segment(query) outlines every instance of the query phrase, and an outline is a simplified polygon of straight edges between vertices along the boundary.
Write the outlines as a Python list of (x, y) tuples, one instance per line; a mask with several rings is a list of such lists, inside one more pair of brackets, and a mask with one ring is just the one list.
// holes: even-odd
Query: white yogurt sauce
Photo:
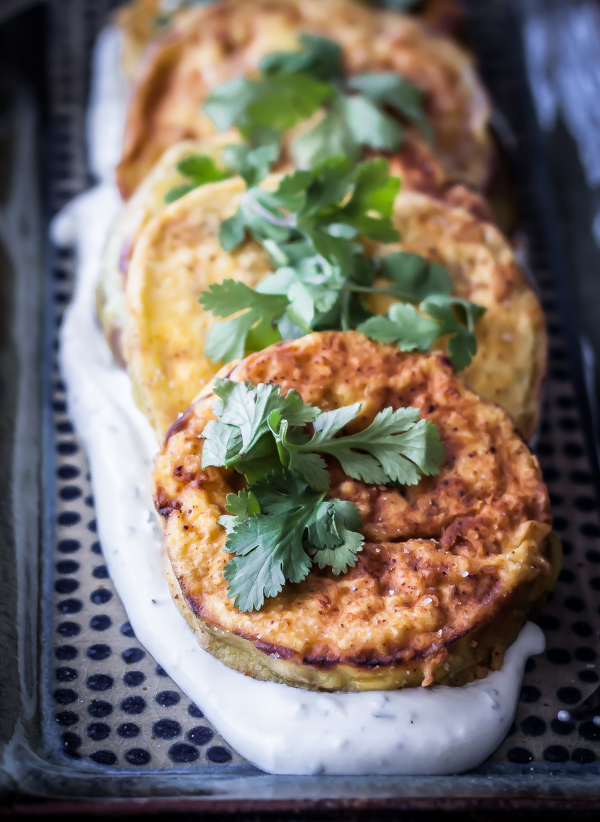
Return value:
[(78, 252), (77, 279), (74, 299), (67, 311), (61, 333), (60, 361), (67, 385), (70, 413), (89, 457), (100, 538), (110, 574), (139, 640), (189, 697), (198, 704), (221, 734), (242, 756), (268, 772), (286, 774), (379, 774), (434, 775), (456, 773), (478, 766), (499, 746), (514, 718), (526, 658), (545, 649), (541, 629), (528, 623), (507, 653), (502, 670), (460, 688), (441, 687), (352, 694), (311, 692), (273, 683), (260, 682), (234, 672), (202, 650), (171, 599), (165, 578), (162, 533), (153, 508), (150, 490), (150, 468), (157, 444), (149, 423), (134, 403), (128, 376), (115, 366), (95, 318), (94, 293), (102, 250), (110, 225), (121, 206), (112, 178), (123, 108), (123, 84), (116, 69), (117, 33), (108, 29), (100, 38), (94, 63), (96, 72), (90, 117), (92, 165), (103, 182), (70, 204), (52, 225), (55, 242), (75, 245)]

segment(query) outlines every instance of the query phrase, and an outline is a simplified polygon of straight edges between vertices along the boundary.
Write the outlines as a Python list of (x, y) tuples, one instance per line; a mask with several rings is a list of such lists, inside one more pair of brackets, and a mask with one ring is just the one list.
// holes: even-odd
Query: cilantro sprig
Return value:
[(433, 140), (433, 133), (423, 109), (423, 98), (420, 89), (397, 72), (367, 73), (346, 77), (341, 46), (330, 39), (304, 34), (300, 36), (300, 50), (278, 52), (265, 56), (259, 63), (260, 75), (255, 79), (240, 77), (218, 85), (204, 105), (204, 111), (221, 131), (236, 126), (244, 138), (251, 140), (254, 133), (270, 129), (281, 134), (320, 112), (320, 119), (309, 131), (293, 141), (291, 148), (292, 158), (298, 168), (310, 168), (318, 161), (342, 155), (357, 161), (365, 149), (388, 152), (396, 150), (403, 144), (405, 134), (402, 123), (416, 126), (428, 141)]
[[(237, 212), (220, 226), (220, 244), (226, 252), (237, 249), (249, 234), (269, 252), (274, 269), (254, 290), (232, 279), (213, 285), (199, 297), (204, 308), (225, 321), (213, 325), (204, 352), (214, 363), (242, 357), (247, 350), (259, 350), (282, 338), (298, 337), (316, 329), (357, 329), (378, 341), (396, 343), (403, 350), (427, 350), (444, 337), (455, 368), (466, 369), (476, 352), (475, 323), (485, 309), (451, 296), (452, 283), (446, 269), (413, 254), (396, 253), (382, 258), (365, 256), (364, 240), (390, 244), (400, 238), (391, 220), (400, 181), (389, 175), (384, 159), (354, 163), (363, 147), (381, 150), (397, 148), (403, 137), (398, 115), (428, 131), (419, 90), (395, 73), (363, 74), (345, 78), (340, 45), (327, 39), (303, 34), (299, 51), (276, 52), (261, 59), (259, 79), (237, 78), (217, 87), (204, 108), (220, 129), (236, 125), (246, 142), (224, 147), (221, 158), (226, 167), (220, 169), (209, 157), (193, 156), (182, 161), (177, 168), (189, 181), (169, 191), (165, 199), (169, 203), (199, 186), (240, 174), (248, 187)], [(281, 153), (281, 134), (326, 106), (324, 115), (313, 128), (295, 141), (292, 152), (300, 169), (282, 179), (274, 192), (258, 186)], [(369, 294), (389, 295), (397, 300), (385, 317), (373, 316), (365, 301)]]
[[(256, 186), (247, 189), (237, 212), (220, 226), (220, 243), (225, 250), (234, 251), (249, 235), (266, 249), (275, 268), (253, 289), (231, 279), (213, 285), (199, 297), (204, 308), (225, 321), (214, 325), (208, 337), (205, 354), (215, 362), (241, 358), (246, 350), (259, 350), (278, 339), (298, 337), (315, 330), (343, 330), (356, 329), (379, 341), (397, 344), (403, 350), (428, 350), (436, 341), (446, 337), (450, 356), (457, 370), (467, 367), (476, 351), (475, 324), (485, 309), (451, 295), (452, 281), (446, 269), (415, 254), (396, 252), (383, 257), (365, 255), (364, 240), (388, 244), (400, 238), (392, 222), (394, 202), (401, 182), (388, 174), (386, 162), (380, 158), (355, 165), (347, 158), (337, 156), (309, 170), (296, 171), (282, 178), (275, 192)], [(377, 317), (367, 308), (366, 297), (379, 294), (401, 301), (391, 307), (386, 317)]]
[(209, 422), (204, 429), (202, 467), (214, 466), (234, 468), (245, 476), (248, 486), (237, 494), (227, 495), (226, 513), (218, 520), (228, 533), (224, 550), (232, 555), (223, 574), (228, 583), (228, 595), (242, 612), (261, 608), (266, 598), (278, 595), (286, 581), (296, 583), (305, 579), (313, 563), (338, 575), (354, 565), (363, 546), (360, 512), (352, 502), (327, 497), (331, 482), (324, 455), (339, 462), (345, 475), (369, 483), (415, 484), (424, 476), (438, 474), (443, 460), (443, 447), (435, 424), (423, 419), (416, 408), (383, 409), (365, 430), (342, 436), (342, 431), (360, 412), (360, 403), (327, 412), (305, 403), (294, 389), (283, 395), (279, 386), (215, 380), (216, 399), (213, 408), (216, 419)]

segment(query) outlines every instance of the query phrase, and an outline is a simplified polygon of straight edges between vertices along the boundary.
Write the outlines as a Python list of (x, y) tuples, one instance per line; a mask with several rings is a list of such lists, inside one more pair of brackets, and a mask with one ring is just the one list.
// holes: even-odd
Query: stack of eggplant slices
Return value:
[(504, 654), (555, 582), (561, 561), (548, 496), (538, 463), (527, 444), (537, 427), (547, 348), (544, 314), (507, 237), (514, 227), (514, 208), (490, 130), (490, 105), (467, 50), (460, 43), (461, 11), (448, 1), (423, 2), (405, 14), (356, 0), (229, 0), (167, 7), (158, 0), (138, 0), (119, 11), (124, 71), (132, 83), (117, 182), (125, 204), (106, 245), (97, 297), (98, 315), (114, 357), (130, 374), (135, 398), (162, 443), (153, 468), (153, 496), (163, 526), (170, 591), (203, 648), (228, 666), (251, 677), (306, 689), (333, 691), (397, 690), (442, 684), (460, 687), (502, 667)]

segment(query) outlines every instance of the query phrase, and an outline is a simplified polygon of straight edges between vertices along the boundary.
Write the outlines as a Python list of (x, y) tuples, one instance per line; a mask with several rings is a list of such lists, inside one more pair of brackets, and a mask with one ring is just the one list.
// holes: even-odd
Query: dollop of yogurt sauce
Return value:
[(480, 764), (500, 745), (514, 718), (525, 661), (530, 655), (544, 651), (543, 632), (528, 623), (507, 653), (502, 669), (459, 689), (443, 686), (386, 692), (321, 693), (261, 682), (234, 672), (202, 650), (171, 598), (164, 573), (165, 551), (150, 492), (150, 473), (157, 442), (148, 422), (135, 405), (128, 376), (114, 364), (95, 317), (94, 294), (103, 246), (121, 204), (113, 181), (124, 117), (125, 83), (119, 72), (119, 34), (107, 28), (98, 40), (94, 60), (94, 80), (87, 126), (92, 168), (101, 182), (71, 203), (55, 220), (51, 230), (56, 243), (74, 245), (77, 250), (77, 278), (74, 298), (67, 311), (61, 332), (60, 360), (67, 387), (71, 417), (89, 456), (101, 544), (112, 578), (138, 638), (186, 694), (199, 705), (224, 738), (243, 756), (263, 770), (283, 774), (336, 774), (438, 775), (462, 772)]

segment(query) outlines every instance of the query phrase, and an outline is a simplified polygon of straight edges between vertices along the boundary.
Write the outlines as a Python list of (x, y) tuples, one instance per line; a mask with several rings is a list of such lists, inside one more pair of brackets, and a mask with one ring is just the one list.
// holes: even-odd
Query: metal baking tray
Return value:
[[(44, 235), (31, 204), (41, 202), (39, 184), (27, 163), (27, 146), (35, 142), (36, 114), (30, 99), (15, 97), (11, 135), (15, 181), (24, 180), (11, 207), (20, 242), (9, 250), (18, 276), (6, 280), (14, 318), (14, 335), (1, 349), (0, 373), (8, 386), (0, 436), (4, 470), (0, 474), (0, 696), (0, 798), (24, 812), (33, 800), (71, 800), (64, 810), (79, 810), (93, 798), (95, 813), (105, 807), (133, 812), (140, 804), (153, 810), (258, 811), (355, 808), (451, 809), (558, 808), (578, 813), (600, 811), (600, 727), (590, 719), (575, 723), (557, 717), (593, 691), (600, 681), (600, 537), (598, 465), (579, 344), (548, 172), (526, 83), (517, 20), (509, 0), (467, 1), (469, 33), (485, 81), (516, 142), (508, 153), (530, 267), (546, 312), (551, 343), (543, 416), (537, 450), (551, 494), (556, 530), (564, 542), (565, 561), (559, 582), (538, 620), (547, 637), (547, 651), (528, 663), (516, 720), (506, 740), (486, 764), (467, 774), (449, 777), (288, 777), (263, 774), (236, 754), (137, 641), (109, 578), (96, 533), (93, 496), (85, 456), (74, 434), (56, 361), (56, 332), (71, 292), (75, 260), (71, 251), (37, 247), (32, 237)], [(47, 11), (49, 128), (43, 165), (46, 220), (91, 183), (86, 165), (84, 121), (92, 44), (115, 4), (108, 0), (50, 0)], [(3, 207), (5, 193), (0, 179), (0, 245), (10, 242)]]

